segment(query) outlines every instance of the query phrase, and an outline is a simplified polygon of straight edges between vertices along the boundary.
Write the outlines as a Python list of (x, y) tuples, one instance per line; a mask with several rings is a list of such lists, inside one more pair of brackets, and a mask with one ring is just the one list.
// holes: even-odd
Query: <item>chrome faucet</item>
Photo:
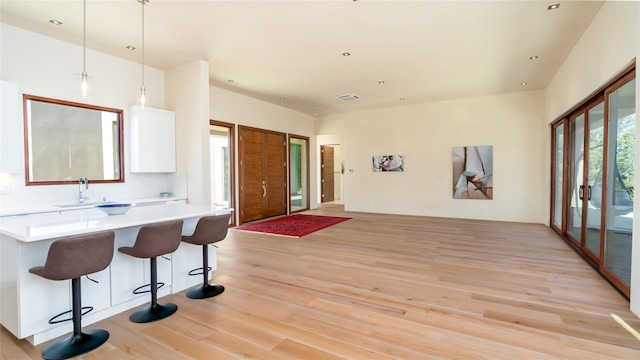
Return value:
[(89, 181), (88, 178), (84, 177), (80, 177), (82, 178), (79, 178), (79, 204), (84, 204), (84, 200), (86, 200), (90, 198), (83, 195), (83, 183), (85, 187), (85, 190), (88, 190)]

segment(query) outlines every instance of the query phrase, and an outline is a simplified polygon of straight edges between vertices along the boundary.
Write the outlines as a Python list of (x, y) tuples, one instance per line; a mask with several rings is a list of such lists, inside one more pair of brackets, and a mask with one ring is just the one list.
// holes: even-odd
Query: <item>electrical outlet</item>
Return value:
[(9, 194), (11, 192), (11, 188), (10, 185), (0, 186), (0, 194)]

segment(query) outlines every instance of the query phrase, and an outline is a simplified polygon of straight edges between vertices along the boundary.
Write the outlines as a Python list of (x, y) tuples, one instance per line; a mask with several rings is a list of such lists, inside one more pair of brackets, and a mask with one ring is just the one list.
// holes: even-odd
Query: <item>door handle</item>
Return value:
[(266, 197), (266, 186), (267, 185), (263, 184), (263, 197)]
[(589, 185), (587, 188), (587, 200), (591, 200), (592, 192), (592, 187)]
[(580, 185), (579, 188), (579, 199), (582, 200), (584, 199), (584, 185)]

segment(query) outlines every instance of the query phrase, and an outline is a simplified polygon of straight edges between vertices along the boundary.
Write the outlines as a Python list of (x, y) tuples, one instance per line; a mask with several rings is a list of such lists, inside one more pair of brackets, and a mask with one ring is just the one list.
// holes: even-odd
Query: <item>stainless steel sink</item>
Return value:
[(78, 207), (93, 206), (103, 204), (109, 204), (114, 202), (108, 201), (101, 201), (99, 202), (86, 202), (82, 204), (78, 203), (67, 204), (55, 205), (56, 207), (65, 208), (74, 207)]

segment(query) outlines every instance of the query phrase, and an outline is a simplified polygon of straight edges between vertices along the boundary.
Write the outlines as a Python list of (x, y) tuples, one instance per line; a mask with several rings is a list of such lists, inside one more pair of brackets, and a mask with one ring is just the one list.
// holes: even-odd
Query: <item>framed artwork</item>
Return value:
[(372, 156), (372, 168), (373, 172), (404, 172), (404, 155), (384, 155), (382, 156)]
[(493, 185), (492, 181), (493, 173), (493, 146), (462, 146), (453, 148), (453, 199), (482, 199), (489, 200), (493, 198)]

